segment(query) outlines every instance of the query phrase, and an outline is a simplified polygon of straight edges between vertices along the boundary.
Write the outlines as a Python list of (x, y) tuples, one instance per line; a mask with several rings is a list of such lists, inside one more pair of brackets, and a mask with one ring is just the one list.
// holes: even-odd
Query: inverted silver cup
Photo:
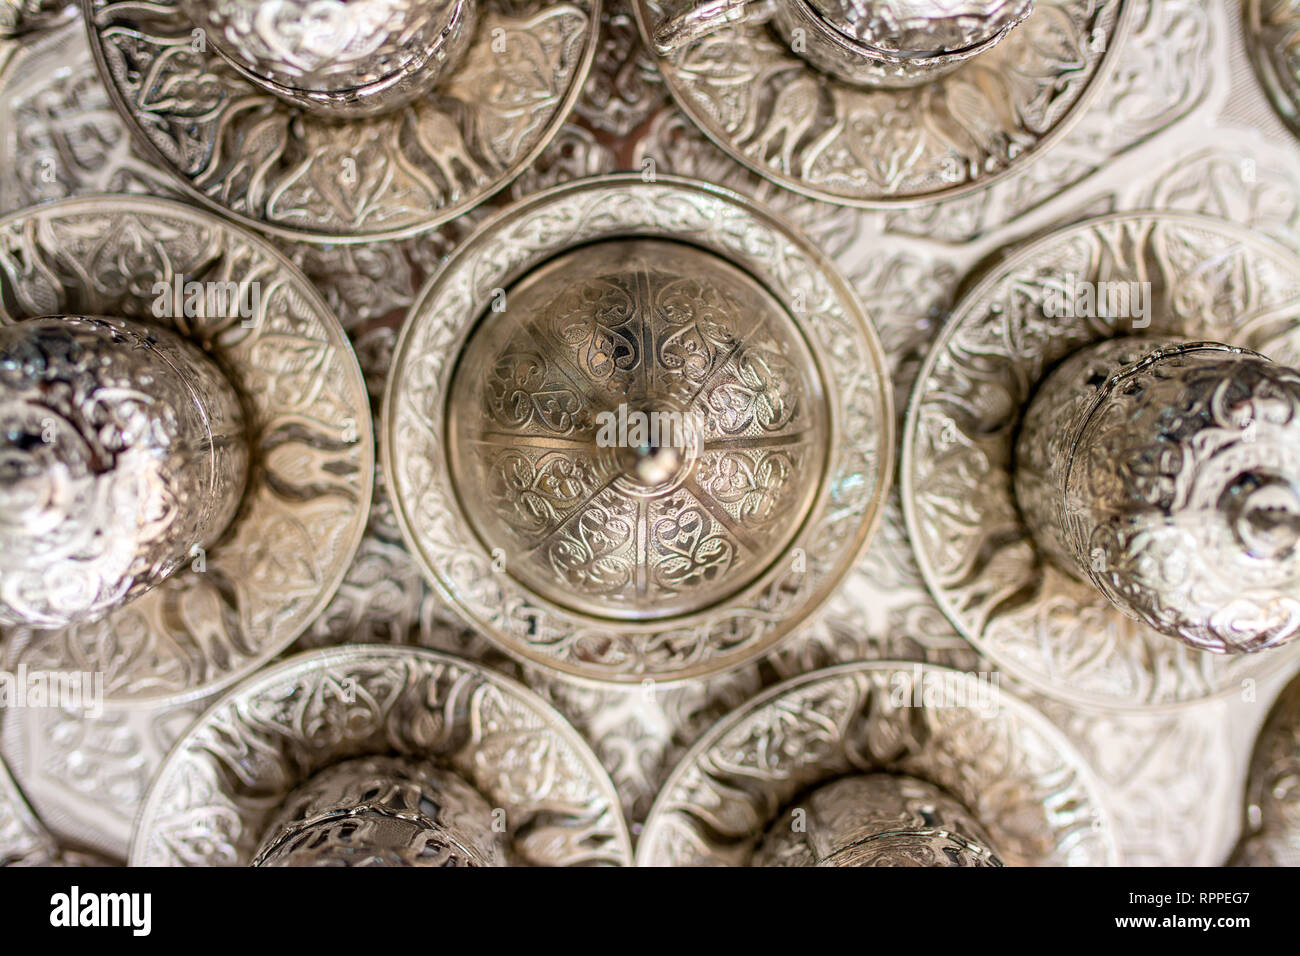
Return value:
[(54, 315), (0, 327), (0, 624), (61, 627), (97, 618), (152, 588), (215, 542), (237, 511), (246, 479), (249, 452), (240, 400), (220, 369), (201, 350), (169, 331), (119, 319)]
[(756, 848), (752, 862), (756, 866), (956, 866), (980, 867), (1001, 866), (980, 824), (962, 805), (935, 786), (914, 778), (883, 773), (873, 773), (842, 778), (814, 789), (803, 800), (777, 817)]
[(1044, 381), (1029, 405), (1017, 444), (1015, 486), (1022, 513), (1041, 549), (1064, 569), (1094, 584), (1118, 608), (1161, 632), (1203, 650), (1234, 653), (1258, 651), (1288, 642), (1300, 629), (1300, 374), (1249, 351), (1215, 343), (1126, 337), (1086, 348), (1068, 358)]
[(318, 772), (290, 796), (267, 832), (252, 865), (260, 867), (328, 866), (445, 866), (478, 867), (505, 865), (506, 853), (504, 832), (495, 827), (496, 818), (483, 796), (458, 775), (424, 761), (405, 757), (373, 756), (348, 760)]

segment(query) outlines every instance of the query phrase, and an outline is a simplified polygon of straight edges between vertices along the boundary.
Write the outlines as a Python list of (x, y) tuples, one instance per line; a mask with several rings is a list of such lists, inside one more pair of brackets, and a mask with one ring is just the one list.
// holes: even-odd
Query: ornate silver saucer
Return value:
[(1296, 135), (1300, 137), (1300, 6), (1291, 0), (1244, 0), (1245, 37), (1252, 64), (1269, 98), (1286, 124)]
[[(948, 74), (907, 90), (858, 86), (823, 72), (796, 53), (764, 23), (748, 21), (723, 26), (656, 59), (676, 103), (724, 151), (759, 174), (797, 192), (826, 202), (871, 208), (895, 208), (969, 195), (1017, 172), (1068, 131), (1117, 60), (1131, 14), (1132, 0), (1099, 0), (1087, 4), (1065, 0), (1038, 0), (1032, 13), (993, 48), (979, 54)], [(648, 47), (655, 32), (691, 4), (693, 0), (635, 0), (636, 16)]]
[(0, 0), (0, 38), (8, 38), (21, 36), (56, 26), (71, 19), (76, 13), (76, 0)]
[(0, 324), (51, 314), (102, 314), (157, 324), (201, 345), (225, 372), (242, 405), (252, 457), (241, 503), (225, 533), (210, 548), (191, 551), (183, 565), (163, 583), (98, 620), (49, 631), (25, 630), (6, 643), (7, 666), (103, 674), (105, 705), (156, 704), (200, 697), (264, 664), (289, 645), (324, 607), (346, 571), (364, 530), (373, 481), (373, 442), (365, 381), (339, 323), (305, 279), (268, 243), (208, 214), (171, 201), (137, 197), (94, 197), (57, 202), (0, 218)]
[(1297, 656), (1295, 645), (1255, 654), (1225, 655), (1196, 650), (1124, 614), (1089, 581), (1064, 570), (1041, 549), (1020, 509), (1012, 469), (1019, 426), (1031, 395), (1058, 362), (1094, 343), (1138, 333), (1155, 338), (1216, 342), (1254, 350), (1284, 365), (1296, 365), (1300, 349), (1300, 260), (1277, 243), (1230, 223), (1198, 214), (1133, 212), (1084, 221), (1016, 247), (970, 283), (919, 375), (907, 421), (900, 484), (909, 531), (926, 583), (956, 628), (1001, 668), (1051, 697), (1093, 707), (1147, 709), (1180, 705), (1245, 688)]
[(1247, 785), (1242, 839), (1231, 860), (1232, 865), (1259, 866), (1300, 866), (1300, 678), (1292, 681), (1278, 698), (1260, 733), (1252, 756)]
[[(897, 662), (845, 664), (805, 675), (776, 686), (723, 719), (696, 743), (663, 785), (638, 844), (637, 864), (653, 866), (748, 865), (762, 834), (768, 846), (777, 827), (802, 822), (811, 828), (817, 795), (831, 781), (885, 773), (917, 779), (965, 809), (947, 812), (948, 821), (975, 832), (966, 835), (988, 843), (1006, 865), (1109, 865), (1117, 854), (1100, 783), (1067, 739), (1033, 708), (999, 689), (988, 677), (927, 665)], [(980, 857), (977, 848), (963, 840), (966, 851)], [(803, 821), (794, 820), (801, 808), (808, 814)], [(808, 794), (808, 806), (794, 805)]]
[(461, 807), (488, 806), (492, 819), (475, 823), (505, 837), (509, 862), (537, 865), (630, 865), (631, 843), (613, 785), (590, 749), (557, 712), (521, 685), (472, 663), (424, 649), (361, 646), (302, 654), (262, 672), (230, 690), (189, 729), (160, 768), (137, 820), (130, 858), (132, 865), (249, 865), (291, 793), (309, 797), (320, 790), (319, 772), (356, 756), (400, 757), (433, 762), (478, 793)]
[(82, 0), (92, 46), (103, 80), (141, 145), (197, 199), (249, 225), (287, 239), (336, 243), (361, 242), (409, 236), (452, 219), (486, 199), (527, 168), (556, 133), (580, 93), (595, 52), (600, 0), (545, 4), (539, 0), (482, 2), (471, 48), (433, 92), (396, 111), (377, 116), (338, 121), (305, 112), (252, 83), (206, 41), (175, 0), (146, 4), (100, 0)]
[(822, 603), (863, 550), (879, 518), (892, 460), (893, 427), (889, 381), (877, 335), (849, 286), (817, 247), (760, 207), (738, 196), (691, 181), (624, 174), (586, 180), (540, 193), (504, 211), (458, 248), (412, 310), (396, 349), (385, 404), (384, 466), (403, 536), (428, 575), (471, 624), (527, 661), (580, 678), (612, 682), (679, 681), (728, 670), (769, 650)]

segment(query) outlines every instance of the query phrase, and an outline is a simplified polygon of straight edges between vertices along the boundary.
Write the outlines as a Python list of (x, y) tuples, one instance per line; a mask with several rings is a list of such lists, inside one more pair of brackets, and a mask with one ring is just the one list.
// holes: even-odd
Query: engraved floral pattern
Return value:
[(191, 24), (175, 0), (143, 5), (113, 0), (87, 0), (102, 75), (141, 138), (191, 191), (226, 211), (289, 238), (318, 240), (345, 235), (395, 239), (452, 219), (504, 186), (550, 140), (582, 87), (598, 22), (596, 0), (550, 5), (491, 2), (482, 15), (471, 49), (436, 93), (394, 113), (337, 124), (302, 113), (245, 80), (214, 50), (195, 50)]
[(152, 591), (100, 621), (61, 630), (32, 645), (23, 657), (29, 667), (104, 672), (106, 700), (147, 701), (202, 694), (246, 674), (285, 648), (311, 621), (342, 577), (363, 530), (372, 481), (372, 439), (364, 380), (335, 318), (269, 245), (204, 215), (168, 201), (120, 197), (107, 207), (95, 201), (71, 200), (0, 220), (0, 323), (44, 314), (103, 314), (153, 321), (154, 284), (181, 274), (190, 279), (262, 283), (261, 312), (246, 323), (237, 315), (174, 319), (177, 330), (217, 355), (245, 405), (253, 461), (241, 511), (223, 538), (208, 551), (202, 572), (187, 567)]

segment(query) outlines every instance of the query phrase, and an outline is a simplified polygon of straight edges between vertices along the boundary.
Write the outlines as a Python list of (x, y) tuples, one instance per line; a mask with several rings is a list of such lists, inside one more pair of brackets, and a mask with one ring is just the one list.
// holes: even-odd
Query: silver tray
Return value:
[[(1121, 56), (1050, 146), (996, 181), (940, 202), (829, 205), (784, 189), (725, 154), (672, 102), (650, 56), (640, 49), (635, 15), (629, 3), (603, 10), (592, 72), (569, 120), (503, 199), (577, 178), (623, 170), (693, 176), (755, 198), (804, 230), (849, 277), (881, 334), (900, 412), (922, 361), (967, 273), (1011, 243), (1089, 216), (1152, 207), (1225, 217), (1300, 250), (1300, 148), (1254, 76), (1245, 10), (1234, 0), (1130, 0)], [(461, 626), (407, 551), (379, 475), (365, 537), (337, 594), (296, 645), (300, 649), (361, 640), (427, 646), (478, 661), (523, 680), (574, 722), (613, 778), (635, 837), (674, 767), (714, 723), (768, 687), (825, 666), (856, 661), (921, 661), (976, 672), (994, 671), (957, 632), (928, 592), (907, 540), (899, 495), (891, 494), (873, 544), (820, 615), (767, 657), (722, 675), (671, 687), (651, 683), (621, 689), (574, 683), (519, 662)], [(1238, 692), (1159, 714), (1065, 705), (1005, 678), (1005, 686), (1028, 699), (1070, 739), (1100, 781), (1123, 864), (1217, 865), (1229, 858), (1240, 828), (1246, 772), (1254, 737), (1288, 674), (1279, 671)], [(132, 137), (100, 82), (80, 23), (66, 23), (0, 45), (0, 212), (74, 194), (117, 191), (169, 194), (175, 181), (133, 150)], [(27, 826), (0, 831), (40, 833), (46, 847), (94, 847), (110, 858), (125, 859), (132, 818), (166, 749), (205, 704), (197, 700), (171, 711), (109, 712), (93, 733), (52, 713), (4, 715), (3, 752), (27, 801), (8, 804)], [(350, 245), (280, 243), (312, 279), (350, 332), (375, 399), (382, 394), (398, 326), (427, 277), (486, 210), (411, 239)]]

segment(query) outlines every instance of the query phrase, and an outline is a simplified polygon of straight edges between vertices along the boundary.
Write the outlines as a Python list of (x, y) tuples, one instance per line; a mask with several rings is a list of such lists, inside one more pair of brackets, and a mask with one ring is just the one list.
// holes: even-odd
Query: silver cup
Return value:
[(242, 497), (248, 465), (248, 446), (240, 400), (218, 367), (202, 351), (169, 331), (119, 319), (59, 316), (33, 319), (0, 328), (0, 624), (60, 627), (95, 619), (152, 588), (214, 543), (233, 517)]
[(933, 785), (911, 777), (877, 773), (846, 777), (820, 787), (778, 817), (755, 848), (752, 866), (898, 866), (983, 867), (1002, 866), (978, 822), (960, 803)]
[(897, 88), (909, 87), (932, 81), (993, 46), (1032, 12), (1033, 0), (708, 0), (672, 16), (654, 30), (653, 41), (656, 50), (665, 56), (731, 23), (771, 21), (791, 50), (825, 72), (852, 84)]
[(1068, 358), (1042, 383), (1028, 408), (1017, 444), (1015, 487), (1020, 508), (1040, 548), (1061, 567), (1096, 586), (1116, 607), (1153, 628), (1201, 650), (1238, 653), (1263, 650), (1293, 639), (1300, 625), (1300, 374), (1248, 351), (1220, 344), (1129, 337), (1086, 348)]
[(425, 761), (404, 757), (372, 756), (344, 761), (319, 772), (291, 795), (268, 829), (252, 865), (262, 867), (327, 866), (443, 866), (480, 867), (506, 865), (505, 835), (497, 828), (494, 813), (482, 795), (460, 777)]
[(370, 115), (398, 108), (424, 93), (457, 66), (471, 42), (477, 20), (476, 0), (181, 0), (188, 16), (204, 33), (214, 49), (248, 80), (294, 105), (337, 118)]

